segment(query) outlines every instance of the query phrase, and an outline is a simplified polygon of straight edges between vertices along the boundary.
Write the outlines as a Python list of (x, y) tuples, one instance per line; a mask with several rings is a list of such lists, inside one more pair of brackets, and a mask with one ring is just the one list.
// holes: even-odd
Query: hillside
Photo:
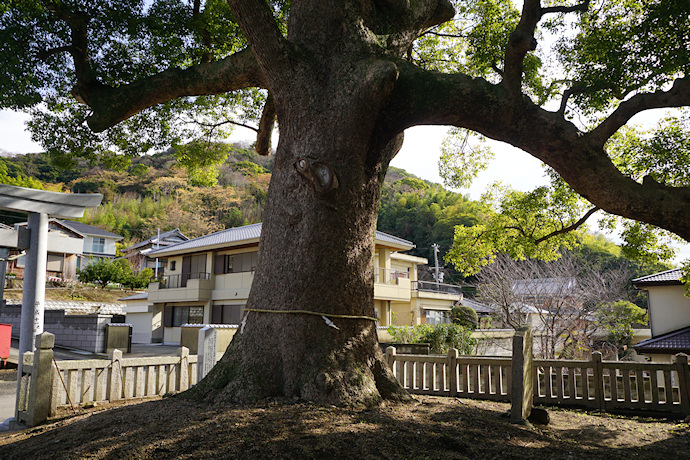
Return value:
[[(173, 149), (134, 158), (129, 162), (103, 163), (78, 160), (64, 169), (47, 155), (31, 154), (0, 158), (0, 181), (10, 184), (45, 188), (52, 190), (104, 194), (103, 204), (98, 208), (88, 210), (81, 221), (125, 236), (124, 245), (130, 245), (162, 231), (178, 228), (189, 237), (196, 237), (223, 229), (261, 221), (274, 158), (259, 156), (246, 144), (216, 144), (206, 153), (190, 155)], [(378, 229), (414, 242), (416, 246), (410, 253), (427, 258), (433, 265), (434, 255), (432, 244), (439, 245), (439, 264), (446, 265), (442, 258), (452, 245), (455, 225), (472, 226), (483, 220), (487, 212), (485, 205), (444, 189), (441, 185), (423, 180), (401, 169), (390, 167), (382, 189)], [(610, 269), (631, 264), (635, 273), (647, 274), (661, 267), (643, 267), (620, 256), (619, 248), (602, 237), (586, 236), (577, 252), (582, 258)], [(26, 217), (5, 212), (0, 216), (3, 223), (12, 224)], [(448, 282), (462, 282), (462, 276), (447, 265), (446, 273)]]

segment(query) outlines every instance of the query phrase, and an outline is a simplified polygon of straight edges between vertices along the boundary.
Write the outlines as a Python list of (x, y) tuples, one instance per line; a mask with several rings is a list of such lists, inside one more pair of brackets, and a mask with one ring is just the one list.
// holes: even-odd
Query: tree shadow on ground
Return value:
[(499, 410), (430, 399), (418, 404), (391, 405), (375, 410), (361, 411), (302, 403), (220, 407), (194, 403), (178, 398), (159, 400), (96, 413), (78, 420), (65, 420), (53, 425), (38, 427), (26, 433), (0, 439), (0, 459), (53, 458), (333, 458), (343, 459), (390, 458), (550, 458), (657, 458), (673, 452), (688, 452), (688, 436), (683, 435), (641, 446), (622, 448), (610, 447), (616, 433), (596, 426), (584, 426), (592, 442), (580, 442), (584, 432), (578, 433), (575, 428), (561, 431), (532, 429), (508, 423)]

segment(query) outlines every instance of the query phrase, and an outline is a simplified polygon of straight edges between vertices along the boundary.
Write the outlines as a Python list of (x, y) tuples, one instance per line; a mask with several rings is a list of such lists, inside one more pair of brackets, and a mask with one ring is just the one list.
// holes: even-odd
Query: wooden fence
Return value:
[(593, 353), (591, 361), (549, 360), (534, 360), (533, 370), (534, 390), (534, 401), (538, 403), (582, 407), (607, 411), (624, 409), (631, 410), (662, 412), (680, 415), (690, 415), (690, 372), (687, 355), (677, 354), (673, 363), (645, 363), (621, 361), (602, 361), (600, 353)]
[[(673, 363), (656, 363), (621, 361), (602, 361), (600, 353), (594, 352), (590, 361), (560, 360), (532, 360), (532, 374), (524, 378), (517, 387), (519, 392), (525, 390), (533, 395), (533, 402), (537, 404), (577, 407), (608, 411), (624, 410), (642, 414), (653, 413), (683, 416), (690, 416), (690, 369), (687, 355), (677, 354)], [(516, 388), (513, 384), (513, 358), (459, 356), (456, 349), (451, 349), (448, 355), (399, 355), (392, 346), (386, 349), (386, 359), (395, 376), (404, 388), (412, 394), (446, 396), (514, 402), (512, 396)]]
[(459, 356), (457, 349), (451, 349), (447, 356), (429, 355), (409, 355), (397, 354), (394, 347), (387, 347), (386, 352), (386, 359), (394, 374), (403, 387), (409, 392), (413, 394), (444, 396), (451, 396), (502, 401), (510, 401), (511, 376), (512, 358), (499, 358), (468, 356)]
[(147, 398), (185, 390), (196, 383), (197, 355), (189, 355), (189, 350), (183, 347), (178, 350), (178, 356), (169, 356), (130, 358), (123, 358), (121, 350), (113, 350), (110, 359), (98, 359), (66, 361), (54, 361), (51, 342), (46, 342), (49, 346), (40, 347), (36, 353), (24, 353), (21, 369), (21, 380), (17, 397), (17, 421), (27, 426), (33, 426), (45, 420), (62, 408), (75, 408), (83, 404)]

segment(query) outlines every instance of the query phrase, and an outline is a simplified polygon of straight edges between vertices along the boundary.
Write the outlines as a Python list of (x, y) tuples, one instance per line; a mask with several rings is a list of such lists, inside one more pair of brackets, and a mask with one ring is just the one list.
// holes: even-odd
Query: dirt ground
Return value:
[(134, 459), (253, 458), (423, 459), (487, 458), (504, 459), (528, 458), (559, 459), (603, 458), (610, 459), (671, 459), (690, 458), (690, 424), (685, 421), (608, 415), (549, 408), (551, 424), (532, 428), (510, 424), (505, 415), (509, 405), (502, 403), (438, 397), (416, 397), (416, 403), (386, 405), (376, 410), (353, 410), (294, 401), (269, 402), (253, 405), (234, 405), (222, 407), (193, 403), (176, 396), (135, 404), (91, 408), (77, 415), (72, 414), (33, 429), (0, 434), (0, 459), (76, 459), (83, 458)]
[[(104, 289), (80, 284), (76, 284), (70, 288), (47, 288), (45, 295), (46, 300), (71, 301), (69, 300), (80, 301), (121, 303), (118, 299), (135, 294), (137, 291), (117, 289)], [(10, 300), (16, 301), (22, 299), (22, 289), (15, 289), (6, 289), (4, 292), (4, 298)]]

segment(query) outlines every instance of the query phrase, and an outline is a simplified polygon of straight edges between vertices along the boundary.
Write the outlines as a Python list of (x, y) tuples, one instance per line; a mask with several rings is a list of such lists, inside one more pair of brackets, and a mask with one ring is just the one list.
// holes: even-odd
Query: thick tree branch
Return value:
[(293, 61), (292, 47), (282, 34), (276, 23), (271, 10), (265, 0), (227, 0), (233, 11), (244, 36), (248, 41), (258, 63), (268, 80), (269, 86), (273, 86), (274, 82), (285, 81), (291, 78)]
[(389, 128), (393, 134), (415, 125), (426, 124), (452, 125), (473, 130), (495, 140), (506, 142), (532, 155), (552, 167), (578, 193), (594, 205), (610, 213), (655, 225), (669, 230), (690, 241), (690, 188), (666, 186), (648, 181), (641, 184), (622, 174), (611, 161), (603, 147), (604, 138), (613, 133), (643, 106), (647, 108), (690, 106), (689, 84), (687, 79), (679, 80), (670, 91), (636, 96), (622, 104), (616, 112), (591, 134), (583, 133), (571, 122), (563, 118), (560, 114), (544, 110), (525, 97), (516, 99), (503, 85), (493, 85), (482, 79), (473, 79), (461, 74), (451, 75), (422, 70), (402, 60), (396, 63), (400, 73), (390, 104), (382, 116), (383, 121), (389, 121)]
[(271, 94), (269, 93), (264, 106), (260, 120), (255, 150), (258, 154), (266, 156), (270, 154), (271, 148), (271, 139), (275, 123), (276, 115), (274, 100)]
[(534, 35), (537, 24), (541, 18), (541, 13), (540, 0), (524, 0), (521, 18), (516, 28), (511, 34), (506, 49), (503, 80), (503, 84), (514, 97), (522, 96), (521, 88), (522, 84), (523, 62), (527, 52), (535, 50), (537, 45)]
[(667, 91), (657, 91), (653, 93), (640, 93), (621, 103), (617, 109), (598, 126), (590, 132), (590, 136), (599, 146), (603, 146), (608, 139), (619, 129), (623, 126), (635, 115), (643, 111), (656, 108), (675, 107), (681, 107), (690, 105), (690, 77), (686, 77), (675, 80), (671, 89)]
[(52, 48), (54, 49), (40, 50), (38, 53), (38, 58), (44, 61), (51, 57), (51, 56), (65, 52), (73, 52), (72, 46), (62, 46), (64, 47)]
[(588, 10), (590, 2), (590, 0), (586, 0), (580, 4), (567, 7), (568, 6), (554, 6), (542, 8), (542, 15), (546, 14), (555, 13), (566, 13), (575, 12), (579, 11), (584, 12)]
[(581, 4), (568, 7), (562, 6), (556, 6), (541, 8), (541, 0), (525, 0), (520, 21), (515, 30), (511, 33), (506, 50), (503, 83), (513, 96), (521, 96), (522, 79), (524, 58), (528, 52), (536, 50), (537, 42), (534, 36), (537, 24), (546, 13), (566, 13), (578, 11), (587, 11), (591, 0), (586, 0)]
[(52, 2), (48, 2), (45, 7), (57, 18), (65, 22), (70, 30), (70, 37), (72, 42), (68, 49), (72, 56), (74, 64), (75, 73), (77, 80), (83, 84), (94, 84), (96, 81), (96, 77), (90, 64), (88, 40), (88, 27), (89, 17), (84, 13), (76, 11), (71, 11), (60, 3)]
[(98, 133), (118, 123), (147, 108), (179, 97), (218, 94), (249, 87), (266, 87), (266, 82), (253, 56), (247, 49), (221, 60), (197, 65), (184, 70), (170, 69), (132, 83), (114, 88), (95, 83), (90, 85), (78, 84), (72, 91), (77, 99), (83, 101), (93, 109), (93, 113), (88, 120), (89, 127)]
[(601, 209), (595, 206), (587, 211), (579, 220), (568, 226), (552, 232), (546, 235), (535, 240), (534, 243), (537, 245), (544, 241), (559, 235), (568, 233), (577, 229), (581, 226), (596, 212)]

